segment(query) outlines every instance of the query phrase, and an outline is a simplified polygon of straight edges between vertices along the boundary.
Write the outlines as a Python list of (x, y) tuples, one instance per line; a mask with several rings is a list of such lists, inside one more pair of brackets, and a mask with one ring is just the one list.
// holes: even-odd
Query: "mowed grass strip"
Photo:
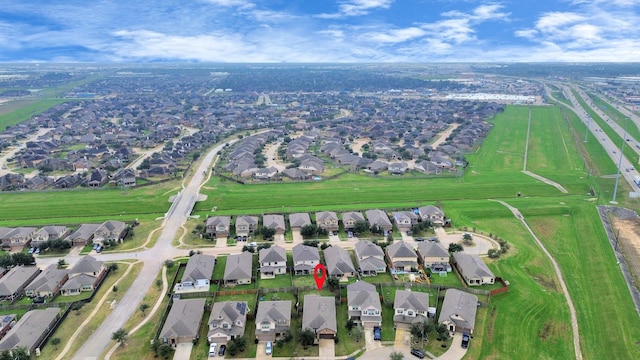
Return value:
[(35, 115), (39, 114), (58, 104), (73, 101), (68, 99), (53, 99), (33, 100), (29, 100), (21, 101), (20, 100), (13, 102), (7, 103), (2, 107), (10, 107), (15, 109), (11, 111), (0, 115), (0, 129), (3, 130), (8, 127), (16, 125), (31, 118)]

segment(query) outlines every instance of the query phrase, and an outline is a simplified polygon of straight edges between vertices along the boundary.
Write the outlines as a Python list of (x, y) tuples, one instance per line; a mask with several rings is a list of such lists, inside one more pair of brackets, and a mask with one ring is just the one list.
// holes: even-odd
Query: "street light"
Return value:
[(620, 169), (623, 156), (623, 152), (624, 148), (626, 142), (627, 128), (629, 122), (629, 118), (626, 118), (625, 127), (625, 131), (622, 140), (622, 144), (620, 148), (620, 154), (617, 169), (616, 180), (613, 193), (613, 197), (610, 203), (615, 204), (617, 204), (616, 200), (617, 190), (618, 187), (621, 170)]

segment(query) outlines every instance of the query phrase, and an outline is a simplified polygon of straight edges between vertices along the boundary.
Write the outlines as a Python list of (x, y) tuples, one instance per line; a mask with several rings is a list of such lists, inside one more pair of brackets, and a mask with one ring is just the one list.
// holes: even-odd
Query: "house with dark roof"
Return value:
[(92, 169), (90, 173), (88, 175), (86, 181), (87, 186), (91, 188), (94, 187), (101, 187), (107, 183), (109, 179), (108, 177), (108, 173), (104, 170), (98, 169)]
[(92, 241), (96, 230), (100, 227), (100, 224), (82, 224), (78, 229), (65, 239), (72, 243), (72, 246), (85, 246)]
[(181, 281), (175, 285), (174, 292), (177, 293), (181, 293), (193, 291), (209, 291), (210, 283), (216, 261), (215, 256), (202, 254), (195, 254), (190, 256), (184, 271)]
[(21, 298), (24, 294), (25, 287), (35, 279), (39, 275), (41, 271), (38, 267), (32, 266), (27, 267), (23, 266), (15, 266), (4, 275), (0, 280), (0, 300), (7, 300), (12, 302), (17, 299)]
[(396, 290), (394, 302), (394, 326), (405, 329), (409, 329), (413, 323), (421, 323), (427, 321), (428, 317), (429, 299), (429, 293), (407, 290)]
[(111, 240), (118, 242), (121, 242), (124, 237), (127, 231), (127, 227), (126, 223), (119, 221), (112, 220), (108, 220), (103, 223), (98, 227), (94, 233), (93, 240), (94, 244), (99, 244), (103, 246)]
[(316, 212), (315, 217), (316, 215), (316, 223), (318, 227), (324, 229), (328, 231), (339, 231), (339, 221), (338, 217), (336, 213), (331, 211), (322, 211), (320, 212)]
[(332, 276), (345, 279), (351, 277), (356, 276), (356, 271), (348, 251), (338, 246), (332, 246), (327, 248), (323, 251), (325, 259), (328, 276)]
[(230, 340), (243, 336), (245, 330), (247, 315), (250, 310), (247, 302), (241, 301), (223, 301), (221, 302), (215, 302), (212, 307), (208, 322), (209, 329), (207, 337), (210, 343), (226, 344)]
[(495, 276), (481, 258), (477, 255), (459, 252), (453, 254), (453, 261), (461, 276), (467, 284), (469, 286), (478, 286), (488, 284), (495, 284)]
[(445, 295), (438, 320), (438, 324), (445, 324), (450, 331), (455, 332), (465, 332), (472, 335), (475, 325), (476, 315), (478, 304), (478, 299), (475, 295), (456, 289), (446, 289)]
[(314, 295), (305, 295), (303, 307), (302, 330), (308, 329), (312, 331), (316, 334), (316, 342), (322, 339), (334, 339), (337, 333), (337, 325), (335, 299), (334, 297)]
[(213, 216), (206, 219), (205, 224), (205, 229), (206, 233), (217, 238), (227, 238), (230, 233), (230, 226), (231, 218), (228, 216)]
[(12, 350), (20, 347), (25, 348), (30, 355), (35, 355), (35, 351), (43, 342), (48, 333), (53, 329), (58, 320), (61, 309), (56, 307), (32, 310), (25, 313), (13, 327), (0, 341), (0, 350)]
[(292, 253), (294, 265), (294, 269), (295, 275), (304, 275), (313, 274), (314, 269), (320, 262), (320, 257), (318, 249), (314, 247), (301, 244), (296, 244), (292, 249)]
[(394, 271), (399, 272), (409, 272), (413, 268), (417, 268), (418, 266), (416, 253), (407, 242), (402, 241), (398, 241), (386, 247), (387, 258), (388, 258)]
[(285, 248), (275, 245), (268, 248), (264, 248), (259, 251), (259, 270), (261, 279), (275, 278), (276, 275), (282, 274), (286, 274), (286, 257)]
[(355, 248), (355, 255), (358, 263), (360, 274), (363, 276), (376, 276), (377, 274), (386, 272), (386, 264), (384, 258), (384, 253), (381, 247), (368, 240), (361, 240), (356, 243)]
[(67, 269), (58, 269), (56, 264), (51, 264), (46, 268), (32, 281), (25, 288), (25, 295), (31, 298), (35, 297), (52, 298), (56, 296), (60, 291), (61, 288), (68, 279), (69, 277)]
[(348, 308), (348, 318), (361, 325), (365, 328), (372, 328), (375, 326), (381, 326), (382, 322), (382, 309), (380, 300), (380, 296), (377, 291), (375, 286), (364, 281), (357, 281), (348, 285), (347, 286)]
[(255, 337), (260, 341), (274, 341), (283, 337), (286, 332), (290, 330), (291, 322), (291, 312), (292, 306), (291, 301), (259, 301), (255, 322)]
[(377, 209), (373, 209), (371, 210), (367, 210), (365, 213), (370, 226), (372, 229), (376, 226), (382, 229), (387, 232), (392, 230), (393, 226), (389, 218), (385, 212), (381, 210)]
[(199, 330), (205, 307), (206, 299), (202, 298), (194, 299), (182, 299), (174, 300), (171, 307), (159, 336), (159, 340), (170, 345), (175, 345), (181, 343), (190, 343), (199, 337)]
[(2, 249), (8, 249), (12, 251), (20, 251), (31, 244), (32, 239), (36, 232), (37, 228), (31, 227), (19, 227), (12, 229), (8, 232), (1, 238), (2, 244)]
[(232, 254), (227, 257), (223, 279), (225, 286), (233, 286), (241, 284), (250, 284), (252, 280), (252, 253), (246, 251), (239, 254)]

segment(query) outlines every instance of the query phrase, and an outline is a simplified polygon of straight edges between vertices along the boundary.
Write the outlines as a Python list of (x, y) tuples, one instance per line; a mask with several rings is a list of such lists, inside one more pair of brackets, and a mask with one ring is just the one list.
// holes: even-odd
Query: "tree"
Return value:
[(57, 268), (60, 269), (64, 268), (66, 265), (66, 261), (63, 259), (59, 259), (57, 263)]
[(354, 321), (352, 319), (348, 319), (345, 326), (347, 330), (348, 331), (350, 332), (354, 327), (356, 325)]
[(264, 227), (262, 227), (261, 232), (263, 239), (268, 240), (272, 239), (276, 232), (274, 228)]
[(227, 343), (227, 347), (226, 351), (228, 352), (230, 356), (234, 356), (238, 353), (238, 349), (237, 346), (234, 341), (231, 341)]
[(170, 355), (172, 354), (174, 350), (172, 346), (168, 344), (163, 344), (159, 346), (158, 351), (159, 355), (164, 359), (169, 359)]
[(329, 277), (327, 280), (327, 284), (330, 290), (332, 291), (338, 288), (339, 284), (339, 281), (337, 277)]
[(449, 337), (449, 332), (448, 327), (444, 324), (440, 324), (436, 326), (436, 332), (439, 338), (443, 340), (447, 340)]
[(463, 237), (463, 240), (464, 244), (469, 245), (471, 245), (473, 242), (472, 235), (469, 233), (464, 233), (462, 239)]
[(390, 360), (402, 360), (404, 359), (404, 355), (400, 352), (395, 351), (390, 354)]
[(13, 359), (9, 350), (5, 350), (0, 353), (0, 360), (13, 360)]
[(107, 267), (108, 270), (112, 272), (114, 272), (118, 270), (118, 264), (114, 262), (115, 263), (109, 263)]
[(112, 340), (117, 341), (120, 345), (121, 346), (125, 346), (126, 342), (128, 338), (128, 333), (125, 329), (121, 328), (113, 333), (112, 334)]
[(154, 353), (154, 357), (158, 357), (159, 353), (159, 348), (160, 348), (162, 344), (161, 343), (158, 339), (153, 339), (151, 342), (151, 349)]
[(163, 281), (160, 279), (156, 279), (155, 284), (157, 288), (161, 288), (163, 284)]
[(455, 243), (451, 243), (448, 248), (448, 250), (451, 254), (452, 253), (463, 251), (463, 247), (459, 244)]
[(353, 228), (356, 233), (364, 233), (368, 231), (369, 229), (368, 223), (366, 221), (362, 220), (358, 221), (356, 221)]
[(31, 265), (35, 264), (35, 260), (34, 255), (26, 253), (19, 252), (11, 254), (11, 258), (13, 262), (13, 264), (17, 266), (24, 265)]
[(310, 238), (314, 237), (317, 233), (317, 229), (315, 225), (312, 224), (308, 224), (308, 225), (303, 226), (300, 232), (303, 238)]
[(175, 262), (174, 261), (169, 259), (164, 262), (164, 264), (167, 268), (168, 269), (172, 268), (175, 264)]
[(11, 352), (12, 360), (30, 360), (30, 356), (26, 348), (24, 347), (17, 347), (19, 348), (12, 349)]
[(139, 310), (142, 312), (142, 316), (145, 317), (146, 315), (146, 310), (148, 310), (150, 306), (148, 304), (144, 303), (143, 303), (139, 306)]
[(57, 337), (53, 338), (51, 338), (50, 342), (53, 347), (54, 345), (54, 347), (57, 352), (58, 348), (58, 346), (61, 342), (61, 339)]
[(72, 302), (71, 309), (72, 310), (76, 311), (76, 315), (80, 315), (79, 310), (83, 307), (84, 303), (84, 302), (77, 301), (73, 303)]
[(305, 349), (309, 346), (314, 344), (316, 338), (316, 334), (311, 329), (307, 328), (306, 328), (299, 333), (299, 340)]

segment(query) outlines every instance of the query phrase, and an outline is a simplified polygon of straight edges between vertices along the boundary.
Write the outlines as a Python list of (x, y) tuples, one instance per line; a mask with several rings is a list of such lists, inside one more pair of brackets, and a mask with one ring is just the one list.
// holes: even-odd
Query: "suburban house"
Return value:
[(230, 233), (230, 222), (231, 218), (228, 216), (214, 216), (206, 219), (205, 224), (205, 233), (217, 238), (227, 238)]
[(198, 335), (201, 321), (204, 313), (206, 299), (202, 298), (194, 299), (182, 299), (174, 300), (161, 331), (159, 335), (159, 340), (170, 345), (175, 345), (181, 343), (190, 343), (199, 337)]
[(408, 290), (396, 290), (394, 305), (394, 326), (401, 328), (410, 329), (411, 324), (423, 322), (428, 319), (429, 295), (428, 293)]
[(381, 247), (370, 241), (364, 240), (356, 242), (355, 249), (355, 255), (358, 262), (359, 269), (361, 276), (374, 276), (380, 273), (386, 272), (386, 264), (384, 260), (384, 253)]
[(221, 301), (213, 304), (208, 323), (209, 329), (207, 337), (210, 343), (226, 344), (229, 341), (237, 337), (243, 336), (246, 324), (247, 313), (249, 312), (248, 303), (243, 301)]
[(31, 298), (35, 297), (52, 298), (56, 296), (59, 293), (62, 286), (68, 279), (68, 269), (58, 269), (56, 264), (51, 264), (46, 268), (32, 281), (25, 288), (25, 295)]
[(225, 286), (230, 286), (242, 284), (250, 284), (252, 280), (252, 253), (246, 251), (239, 254), (233, 254), (228, 256), (225, 268), (224, 276), (223, 278)]
[(16, 299), (21, 298), (24, 293), (25, 287), (35, 279), (39, 275), (41, 271), (38, 267), (32, 266), (27, 267), (23, 266), (15, 266), (4, 275), (0, 280), (0, 300), (7, 300), (12, 302)]
[(286, 274), (286, 256), (285, 249), (277, 245), (268, 248), (264, 248), (259, 251), (259, 268), (261, 279), (273, 278), (279, 274)]
[(323, 211), (321, 212), (316, 212), (316, 223), (318, 227), (324, 229), (328, 231), (339, 231), (339, 221), (338, 217), (336, 213), (331, 211)]
[(9, 330), (15, 325), (16, 319), (16, 314), (9, 314), (7, 315), (3, 315), (0, 319), (0, 339), (2, 339)]
[(260, 341), (274, 341), (282, 337), (290, 329), (291, 321), (291, 310), (292, 306), (291, 301), (260, 301), (258, 307), (255, 322), (256, 326), (255, 331), (255, 337)]
[(237, 216), (235, 221), (236, 235), (240, 237), (244, 237), (245, 239), (249, 236), (257, 229), (259, 220), (257, 216)]
[(293, 213), (289, 215), (289, 219), (290, 227), (292, 231), (301, 231), (304, 226), (311, 225), (311, 221), (310, 217), (308, 213)]
[(381, 210), (377, 209), (367, 210), (365, 213), (370, 226), (372, 229), (375, 225), (382, 229), (386, 232), (392, 231), (393, 226), (389, 218), (385, 212)]
[(34, 234), (31, 245), (37, 247), (47, 242), (52, 240), (63, 239), (70, 234), (70, 230), (65, 226), (45, 226)]
[(186, 266), (180, 283), (176, 284), (174, 290), (177, 293), (193, 291), (209, 291), (210, 283), (216, 261), (215, 255), (194, 254), (189, 259)]
[(91, 256), (87, 255), (80, 259), (69, 271), (69, 278), (61, 288), (61, 295), (66, 296), (78, 295), (84, 291), (94, 291), (106, 274), (107, 272), (104, 262), (97, 260)]
[(432, 205), (427, 206), (419, 207), (418, 211), (422, 221), (427, 221), (431, 222), (435, 226), (444, 226), (444, 214), (441, 209), (437, 207)]
[(365, 219), (361, 213), (359, 212), (345, 212), (341, 214), (342, 216), (343, 228), (344, 226), (345, 231), (353, 231), (356, 222), (361, 221), (365, 221)]
[(0, 351), (5, 350), (12, 350), (20, 347), (25, 348), (30, 355), (35, 355), (35, 351), (42, 343), (47, 335), (54, 327), (58, 320), (61, 309), (56, 307), (42, 309), (32, 310), (25, 313), (13, 327), (7, 333), (0, 341)]
[(413, 225), (417, 224), (419, 217), (418, 215), (411, 211), (400, 211), (398, 212), (393, 212), (392, 214), (394, 222), (399, 231), (409, 231)]
[(469, 286), (478, 286), (486, 284), (495, 284), (495, 276), (481, 258), (476, 255), (459, 252), (453, 254), (454, 265), (456, 266), (461, 276), (467, 284)]
[(286, 230), (285, 220), (283, 215), (273, 214), (264, 214), (263, 217), (263, 227), (274, 229), (276, 235), (283, 235)]
[(118, 242), (126, 235), (127, 230), (127, 226), (124, 222), (112, 220), (108, 220), (103, 223), (98, 227), (94, 233), (93, 240), (94, 244), (99, 244), (103, 246), (111, 240)]
[(438, 321), (439, 324), (444, 324), (448, 327), (449, 331), (456, 332), (465, 332), (469, 334), (473, 333), (475, 323), (478, 300), (477, 296), (457, 289), (446, 289), (445, 294)]
[(1, 240), (2, 244), (1, 245), (3, 249), (13, 251), (22, 251), (25, 247), (29, 246), (37, 229), (32, 227), (20, 227), (18, 228), (13, 228), (3, 236)]
[(386, 247), (387, 256), (390, 262), (392, 267), (395, 271), (402, 272), (409, 272), (413, 268), (418, 268), (417, 257), (416, 253), (409, 245), (409, 244), (403, 241), (398, 241)]
[(338, 246), (330, 246), (323, 251), (327, 270), (327, 275), (340, 278), (346, 281), (350, 277), (356, 276), (356, 271), (348, 251)]
[(439, 242), (424, 241), (418, 243), (418, 247), (417, 249), (419, 257), (425, 269), (430, 268), (434, 271), (450, 271), (450, 264), (449, 266), (450, 254)]
[(302, 330), (309, 329), (313, 331), (316, 335), (316, 342), (320, 339), (334, 339), (337, 333), (336, 309), (334, 297), (314, 295), (305, 295), (304, 299), (302, 325)]
[(295, 275), (304, 275), (313, 274), (316, 265), (320, 264), (320, 258), (318, 248), (301, 244), (297, 244), (292, 248), (292, 252), (294, 265), (294, 269)]
[(78, 229), (66, 238), (66, 240), (70, 241), (73, 246), (85, 246), (93, 240), (94, 233), (100, 226), (100, 224), (82, 224)]
[(375, 326), (381, 326), (382, 322), (382, 310), (379, 293), (377, 291), (375, 286), (364, 281), (357, 281), (347, 286), (348, 308), (348, 317), (355, 322), (360, 324), (365, 328), (371, 328)]
[(405, 174), (408, 168), (408, 164), (405, 162), (395, 162), (393, 163), (389, 163), (388, 165), (388, 169), (389, 173), (396, 175), (398, 175)]

